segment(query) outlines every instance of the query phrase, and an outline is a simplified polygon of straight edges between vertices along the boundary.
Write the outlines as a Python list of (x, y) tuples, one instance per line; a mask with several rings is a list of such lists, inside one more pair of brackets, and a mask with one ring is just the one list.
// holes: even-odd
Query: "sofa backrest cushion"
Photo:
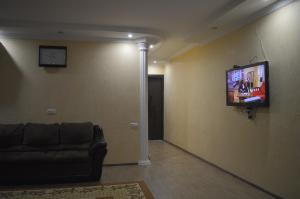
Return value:
[(29, 123), (25, 126), (24, 131), (24, 139), (23, 143), (26, 145), (41, 146), (54, 145), (58, 145), (59, 143), (59, 125), (57, 124), (39, 124)]
[(93, 124), (91, 123), (63, 123), (61, 124), (60, 133), (61, 143), (62, 145), (67, 144), (78, 144), (89, 143), (92, 141), (93, 137)]
[(9, 124), (1, 125), (0, 123), (0, 148), (5, 148), (16, 145), (20, 145), (22, 144), (23, 136), (23, 129), (24, 125), (22, 124)]

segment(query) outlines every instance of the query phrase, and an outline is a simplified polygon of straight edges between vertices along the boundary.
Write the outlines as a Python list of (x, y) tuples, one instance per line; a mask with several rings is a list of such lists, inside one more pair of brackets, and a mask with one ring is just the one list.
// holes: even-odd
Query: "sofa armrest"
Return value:
[(93, 141), (90, 146), (89, 151), (90, 156), (93, 156), (96, 152), (98, 153), (102, 151), (106, 151), (107, 144), (104, 138), (103, 132), (102, 128), (98, 126), (94, 126), (94, 136)]
[(102, 172), (102, 168), (103, 162), (107, 152), (107, 148), (106, 150), (107, 145), (106, 141), (105, 141), (102, 129), (98, 126), (94, 126), (94, 137), (93, 141), (90, 146), (89, 150), (89, 154), (92, 160), (92, 167), (91, 180), (97, 181), (101, 178)]

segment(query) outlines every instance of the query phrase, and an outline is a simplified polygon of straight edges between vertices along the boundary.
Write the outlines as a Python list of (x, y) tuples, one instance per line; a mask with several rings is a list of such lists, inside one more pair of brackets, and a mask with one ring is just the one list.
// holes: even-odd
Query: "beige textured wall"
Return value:
[(148, 68), (148, 74), (151, 75), (163, 75), (164, 73), (165, 68), (163, 64), (150, 64)]
[[(61, 42), (6, 39), (0, 39), (0, 89), (1, 93), (0, 102), (0, 123), (23, 122), (43, 122), (47, 123), (58, 122), (77, 122), (90, 121), (103, 126), (105, 137), (108, 143), (108, 154), (105, 163), (126, 163), (137, 162), (139, 157), (139, 130), (130, 128), (129, 123), (133, 121), (139, 122), (139, 59), (137, 47), (133, 44), (77, 42)], [(68, 47), (68, 67), (60, 69), (50, 68), (47, 69), (38, 67), (38, 45), (64, 45)], [(50, 116), (45, 113), (47, 108), (57, 108), (57, 115)]]
[[(289, 199), (295, 199), (300, 198), (300, 92), (300, 1), (296, 2), (237, 31), (202, 47), (197, 47), (174, 59), (165, 69), (165, 139), (217, 165), (274, 193)], [(256, 61), (264, 60), (260, 40), (265, 51), (266, 59), (270, 61), (270, 79), (271, 107), (258, 109), (255, 120), (248, 120), (247, 115), (237, 108), (225, 106), (225, 70), (230, 68), (234, 65), (245, 65), (255, 56), (259, 57)]]

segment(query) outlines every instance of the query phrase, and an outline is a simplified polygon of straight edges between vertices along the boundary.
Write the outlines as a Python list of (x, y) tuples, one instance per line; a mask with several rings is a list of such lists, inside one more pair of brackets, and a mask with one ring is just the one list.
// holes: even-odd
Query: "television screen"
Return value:
[(268, 62), (261, 62), (245, 66), (237, 67), (226, 71), (227, 89), (227, 106), (269, 106), (269, 94), (268, 71)]

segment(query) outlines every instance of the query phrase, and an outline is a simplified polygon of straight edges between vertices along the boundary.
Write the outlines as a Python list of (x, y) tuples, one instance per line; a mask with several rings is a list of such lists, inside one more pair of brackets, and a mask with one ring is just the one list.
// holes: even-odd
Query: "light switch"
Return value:
[(136, 128), (140, 125), (139, 124), (138, 122), (132, 122), (128, 124), (130, 125), (129, 126), (132, 128)]

